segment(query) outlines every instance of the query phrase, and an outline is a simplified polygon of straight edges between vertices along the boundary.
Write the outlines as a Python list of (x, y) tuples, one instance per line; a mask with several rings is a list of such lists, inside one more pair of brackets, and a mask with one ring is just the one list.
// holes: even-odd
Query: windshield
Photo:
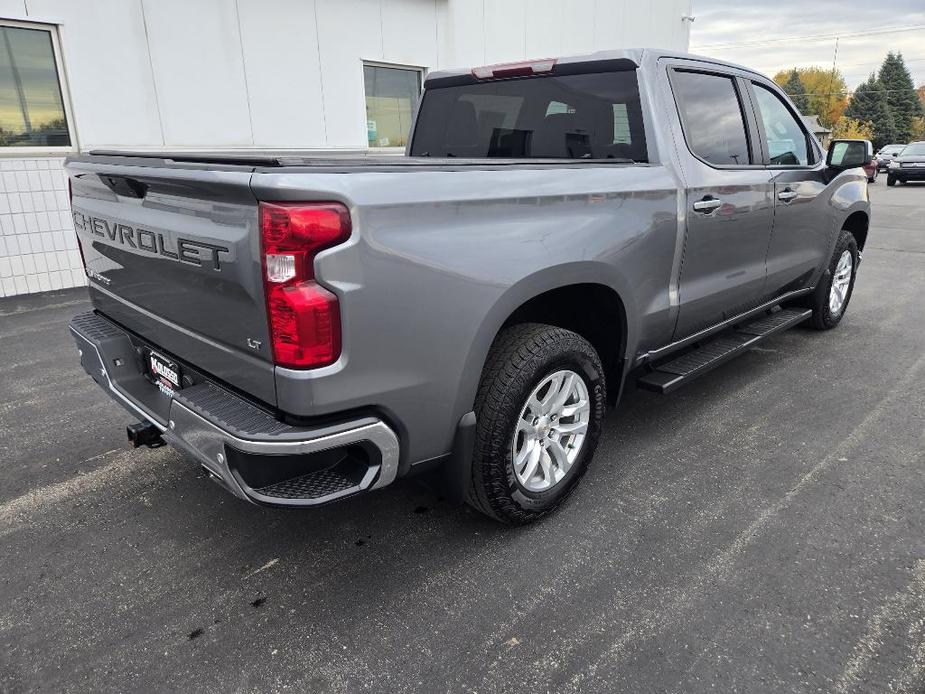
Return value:
[(647, 154), (637, 80), (635, 71), (613, 71), (596, 73), (556, 75), (455, 84), (425, 89), (416, 124), (410, 154), (414, 156), (483, 158), (623, 159), (647, 162)]
[(900, 156), (918, 156), (925, 155), (925, 142), (920, 142), (916, 143), (913, 143), (905, 147), (900, 154)]
[(895, 155), (906, 146), (902, 144), (893, 144), (882, 147), (878, 154), (888, 154)]

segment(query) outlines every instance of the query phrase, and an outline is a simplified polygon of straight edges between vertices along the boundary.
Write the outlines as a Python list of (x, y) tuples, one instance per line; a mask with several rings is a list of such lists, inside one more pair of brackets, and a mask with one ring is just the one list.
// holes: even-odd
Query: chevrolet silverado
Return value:
[(297, 151), (160, 152), (102, 151), (71, 156), (67, 163), (74, 218), (94, 308), (70, 322), (83, 368), (139, 421), (126, 429), (133, 446), (171, 444), (203, 467), (213, 479), (242, 499), (275, 507), (308, 507), (380, 489), (401, 477), (425, 473), (450, 496), (506, 523), (527, 523), (550, 512), (567, 496), (588, 468), (600, 436), (605, 408), (616, 403), (627, 383), (665, 394), (786, 328), (802, 324), (824, 331), (836, 327), (848, 309), (871, 214), (863, 165), (874, 156), (869, 141), (834, 141), (825, 152), (778, 85), (752, 70), (708, 58), (647, 49), (434, 72), (427, 76), (405, 156), (337, 155)]

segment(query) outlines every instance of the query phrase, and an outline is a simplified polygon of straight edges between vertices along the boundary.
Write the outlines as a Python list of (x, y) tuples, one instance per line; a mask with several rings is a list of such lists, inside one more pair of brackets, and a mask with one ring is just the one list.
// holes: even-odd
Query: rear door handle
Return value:
[(788, 203), (792, 201), (798, 197), (798, 193), (794, 191), (789, 188), (786, 188), (778, 193), (778, 200), (783, 202)]
[(722, 200), (709, 196), (705, 196), (704, 198), (693, 203), (693, 209), (698, 212), (706, 213), (710, 213), (721, 207), (723, 204)]

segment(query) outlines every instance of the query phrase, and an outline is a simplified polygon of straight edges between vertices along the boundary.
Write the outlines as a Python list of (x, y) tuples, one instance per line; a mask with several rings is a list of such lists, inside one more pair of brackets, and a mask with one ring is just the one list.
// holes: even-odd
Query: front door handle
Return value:
[(798, 197), (798, 193), (789, 188), (786, 188), (778, 193), (778, 200), (783, 201), (781, 202), (789, 203)]
[(722, 200), (709, 196), (705, 196), (704, 198), (693, 203), (693, 209), (698, 212), (706, 213), (707, 214), (712, 212), (721, 207), (723, 204)]

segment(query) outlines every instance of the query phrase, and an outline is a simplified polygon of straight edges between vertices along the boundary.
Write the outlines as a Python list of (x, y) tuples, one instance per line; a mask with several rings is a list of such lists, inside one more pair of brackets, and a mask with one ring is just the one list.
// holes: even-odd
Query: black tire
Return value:
[(891, 187), (896, 185), (896, 178), (890, 175), (888, 175), (887, 180), (887, 186)]
[[(830, 262), (815, 291), (809, 298), (808, 307), (813, 309), (813, 313), (806, 323), (818, 330), (828, 330), (837, 326), (840, 322), (848, 308), (857, 274), (859, 254), (855, 237), (848, 231), (842, 230), (837, 241)], [(845, 298), (839, 311), (833, 315), (830, 306), (829, 299), (836, 268), (843, 254), (846, 250), (851, 253), (852, 261), (852, 271)]]
[[(528, 323), (508, 327), (498, 335), (488, 355), (476, 399), (476, 441), (472, 465), (472, 474), (467, 500), (470, 505), (491, 517), (508, 524), (522, 524), (534, 521), (551, 512), (568, 496), (585, 472), (597, 446), (606, 403), (606, 385), (600, 358), (592, 346), (578, 334), (564, 329), (542, 324)], [(521, 485), (515, 473), (512, 449), (516, 423), (529, 396), (545, 377), (561, 369), (569, 369), (581, 376), (588, 390), (590, 409), (588, 427), (579, 455), (560, 481), (545, 491), (533, 492)]]

